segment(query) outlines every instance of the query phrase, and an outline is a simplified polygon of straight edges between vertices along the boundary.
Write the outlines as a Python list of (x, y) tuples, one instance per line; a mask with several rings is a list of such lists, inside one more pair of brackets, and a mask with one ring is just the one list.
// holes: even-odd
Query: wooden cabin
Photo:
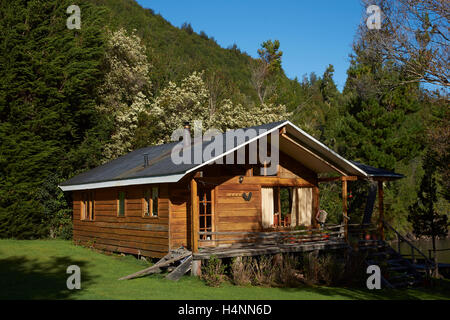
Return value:
[[(224, 256), (236, 256), (244, 248), (253, 248), (255, 253), (285, 252), (338, 246), (345, 243), (348, 222), (347, 209), (347, 183), (359, 179), (377, 181), (381, 213), (383, 217), (382, 191), (383, 181), (398, 179), (401, 175), (350, 161), (340, 156), (288, 121), (283, 121), (244, 129), (256, 131), (256, 135), (234, 140), (232, 144), (213, 151), (211, 159), (201, 159), (195, 163), (174, 164), (172, 153), (178, 142), (142, 148), (70, 179), (60, 185), (61, 190), (72, 193), (73, 207), (73, 237), (74, 241), (104, 250), (153, 257), (162, 257), (172, 250), (182, 246), (191, 250), (200, 259), (207, 258), (212, 252)], [(342, 224), (338, 226), (320, 226), (318, 222), (320, 182), (342, 181)], [(269, 164), (258, 155), (256, 162), (249, 161), (251, 152), (260, 149), (259, 143), (265, 139), (271, 151), (279, 154), (275, 169), (268, 173)], [(194, 152), (196, 141), (184, 145), (182, 152)], [(244, 163), (237, 164), (240, 151), (245, 151)], [(212, 141), (201, 141), (200, 146), (206, 148)], [(273, 137), (278, 137), (278, 145), (271, 149), (275, 142)], [(226, 162), (226, 158), (235, 160), (233, 165)], [(252, 150), (252, 143), (258, 146)], [(190, 134), (189, 128), (184, 129)]]

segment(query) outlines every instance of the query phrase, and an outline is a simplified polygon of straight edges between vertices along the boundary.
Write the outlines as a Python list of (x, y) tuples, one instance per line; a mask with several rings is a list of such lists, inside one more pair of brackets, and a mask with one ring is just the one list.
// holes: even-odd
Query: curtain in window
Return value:
[(263, 228), (267, 228), (274, 224), (274, 192), (273, 188), (261, 188), (262, 204), (262, 224)]
[(305, 226), (310, 226), (312, 221), (313, 201), (313, 188), (294, 188), (293, 191), (292, 205), (291, 216), (291, 225), (294, 226), (302, 225)]

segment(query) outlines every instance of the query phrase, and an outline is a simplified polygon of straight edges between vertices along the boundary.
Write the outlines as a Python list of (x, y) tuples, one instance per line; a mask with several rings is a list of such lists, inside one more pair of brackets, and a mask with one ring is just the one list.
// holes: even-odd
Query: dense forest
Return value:
[[(185, 121), (202, 120), (205, 127), (234, 128), (287, 119), (349, 159), (404, 174), (405, 178), (388, 184), (385, 193), (387, 219), (404, 233), (413, 230), (408, 215), (418, 196), (425, 170), (436, 178), (435, 210), (443, 215), (449, 213), (449, 127), (448, 78), (435, 69), (423, 71), (423, 75), (438, 74), (436, 78), (417, 77), (406, 67), (392, 56), (380, 46), (372, 32), (361, 27), (356, 32), (345, 89), (340, 93), (333, 80), (333, 66), (329, 65), (322, 76), (311, 73), (300, 79), (288, 79), (282, 68), (282, 45), (275, 38), (262, 43), (256, 59), (240, 50), (236, 44), (224, 49), (203, 31), (196, 33), (188, 22), (177, 28), (150, 9), (144, 9), (132, 0), (100, 0), (78, 1), (83, 16), (80, 30), (66, 28), (68, 0), (15, 0), (0, 2), (0, 237), (24, 239), (46, 237), (71, 237), (70, 198), (57, 188), (59, 182), (140, 147), (168, 141), (171, 132)], [(330, 221), (340, 222), (340, 185), (329, 184), (321, 189), (321, 206), (331, 214)], [(368, 183), (356, 182), (351, 185), (350, 216), (357, 222), (367, 197)], [(432, 40), (433, 32), (425, 26), (421, 32)], [(385, 36), (392, 40), (391, 28), (384, 28)], [(423, 60), (423, 55), (416, 57), (410, 56), (415, 62)], [(437, 85), (422, 86), (423, 81)]]

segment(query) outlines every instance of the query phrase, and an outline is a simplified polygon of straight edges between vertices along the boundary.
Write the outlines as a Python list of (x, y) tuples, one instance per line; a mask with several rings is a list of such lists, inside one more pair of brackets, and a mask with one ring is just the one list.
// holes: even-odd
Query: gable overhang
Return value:
[(179, 181), (187, 175), (198, 170), (207, 165), (211, 164), (220, 159), (270, 134), (275, 131), (280, 132), (280, 150), (281, 150), (313, 171), (317, 173), (336, 173), (343, 176), (356, 176), (364, 178), (371, 178), (366, 172), (359, 168), (348, 160), (339, 155), (319, 141), (296, 126), (289, 121), (285, 121), (266, 131), (259, 133), (254, 137), (223, 153), (185, 171), (175, 174), (162, 176), (142, 177), (138, 178), (103, 181), (82, 184), (66, 185), (60, 185), (59, 188), (64, 191), (72, 191), (135, 185), (140, 185), (162, 183), (175, 183)]
[(118, 187), (134, 185), (140, 185), (162, 183), (173, 183), (177, 182), (186, 175), (183, 173), (181, 174), (170, 175), (164, 176), (160, 176), (140, 178), (128, 179), (117, 180), (100, 182), (96, 182), (83, 184), (60, 186), (59, 187), (63, 191), (91, 190), (94, 189), (114, 187)]

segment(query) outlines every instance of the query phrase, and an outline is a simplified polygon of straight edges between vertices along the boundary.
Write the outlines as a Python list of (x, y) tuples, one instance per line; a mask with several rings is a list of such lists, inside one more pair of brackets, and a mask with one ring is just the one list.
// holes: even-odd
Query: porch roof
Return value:
[[(245, 136), (244, 141), (235, 140), (231, 145), (223, 144), (222, 152), (216, 155), (213, 151), (213, 157), (207, 161), (201, 159), (199, 163), (183, 164), (175, 164), (171, 158), (172, 150), (179, 142), (165, 144), (138, 149), (98, 167), (80, 174), (60, 184), (60, 188), (64, 191), (69, 191), (121, 186), (160, 183), (173, 183), (178, 181), (188, 174), (233, 152), (256, 140), (268, 135), (274, 131), (285, 128), (280, 138), (280, 149), (312, 170), (317, 173), (335, 172), (344, 175), (371, 178), (376, 176), (380, 178), (393, 179), (401, 178), (402, 176), (386, 170), (379, 169), (347, 160), (293, 124), (289, 121), (280, 121), (253, 127), (245, 128), (243, 130), (253, 129), (257, 132), (256, 136)], [(194, 159), (195, 142), (190, 146), (186, 148), (190, 150), (192, 159)], [(213, 141), (205, 141), (201, 142), (203, 150)], [(144, 155), (148, 156), (148, 164), (144, 167)], [(221, 135), (224, 142), (226, 133)]]

